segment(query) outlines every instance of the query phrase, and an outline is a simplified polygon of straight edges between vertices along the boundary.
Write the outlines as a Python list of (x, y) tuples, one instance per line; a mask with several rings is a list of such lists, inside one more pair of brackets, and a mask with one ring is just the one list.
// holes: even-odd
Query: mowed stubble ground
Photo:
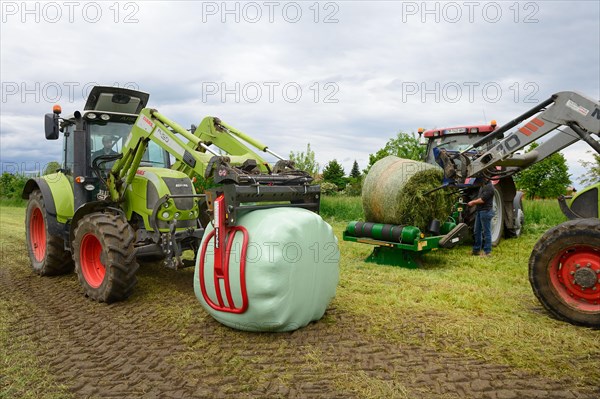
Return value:
[[(526, 288), (526, 255), (535, 241), (533, 237), (503, 242), (491, 260), (470, 259), (467, 247), (429, 256), (423, 270), (409, 270), (369, 265), (362, 262), (370, 248), (340, 241), (342, 256), (338, 294), (322, 320), (292, 333), (244, 333), (222, 326), (205, 313), (194, 296), (192, 284), (193, 270), (172, 272), (155, 263), (141, 266), (135, 293), (128, 301), (111, 305), (97, 304), (84, 297), (74, 275), (41, 279), (30, 271), (24, 240), (24, 209), (1, 207), (0, 212), (1, 267), (0, 274), (0, 398), (85, 398), (292, 397), (461, 398), (596, 398), (600, 396), (600, 332), (576, 327), (550, 319)], [(333, 222), (339, 238), (344, 223)]]

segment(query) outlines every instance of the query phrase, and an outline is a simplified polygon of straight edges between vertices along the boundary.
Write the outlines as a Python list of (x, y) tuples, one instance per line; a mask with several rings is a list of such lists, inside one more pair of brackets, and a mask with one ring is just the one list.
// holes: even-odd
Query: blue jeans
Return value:
[(473, 252), (479, 252), (482, 247), (482, 231), (483, 233), (483, 249), (486, 254), (490, 254), (492, 249), (491, 228), (491, 221), (495, 214), (494, 209), (488, 210), (476, 211), (476, 216), (474, 228), (474, 239)]

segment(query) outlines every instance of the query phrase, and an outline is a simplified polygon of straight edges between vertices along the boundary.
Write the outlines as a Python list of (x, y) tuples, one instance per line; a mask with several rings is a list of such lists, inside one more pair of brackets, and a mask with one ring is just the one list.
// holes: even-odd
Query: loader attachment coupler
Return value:
[(303, 208), (318, 213), (320, 209), (320, 185), (310, 185), (312, 178), (309, 174), (292, 168), (290, 163), (278, 164), (275, 169), (280, 173), (260, 173), (255, 160), (249, 160), (240, 166), (231, 166), (228, 162), (227, 157), (213, 157), (212, 164), (214, 182), (222, 186), (207, 191), (207, 202), (209, 210), (213, 210), (214, 201), (222, 194), (224, 198), (227, 224), (235, 225), (240, 213), (260, 209), (283, 207), (290, 207)]
[(209, 209), (214, 206), (213, 199), (220, 194), (224, 195), (225, 199), (227, 215), (227, 222), (232, 225), (236, 224), (241, 212), (280, 207), (288, 207), (303, 208), (318, 213), (320, 204), (319, 206), (320, 186), (281, 186), (255, 185), (245, 186), (232, 184), (228, 184), (218, 188), (207, 191), (207, 201)]

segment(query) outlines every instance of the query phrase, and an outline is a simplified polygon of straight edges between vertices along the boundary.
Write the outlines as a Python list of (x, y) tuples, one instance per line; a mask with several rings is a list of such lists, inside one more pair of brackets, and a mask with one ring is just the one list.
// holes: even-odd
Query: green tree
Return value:
[(345, 172), (341, 164), (335, 159), (327, 164), (323, 170), (323, 181), (328, 182), (335, 184), (340, 190), (345, 188), (347, 181), (345, 177)]
[(582, 166), (587, 169), (585, 175), (579, 178), (579, 181), (583, 184), (590, 185), (595, 183), (600, 182), (600, 154), (592, 154), (594, 159), (593, 161), (587, 161), (581, 160), (579, 161)]
[(355, 159), (350, 173), (350, 177), (356, 179), (360, 178), (361, 177), (361, 173), (359, 167), (359, 166), (356, 160)]
[(360, 196), (362, 193), (362, 179), (360, 178), (349, 178), (345, 190), (345, 194), (349, 196)]
[(61, 168), (61, 164), (59, 162), (55, 161), (50, 161), (46, 166), (44, 170), (43, 175), (47, 175), (49, 174), (56, 173), (57, 170)]
[[(556, 153), (543, 160), (534, 164), (515, 175), (514, 180), (518, 188), (527, 192), (527, 198), (532, 199), (536, 197), (547, 198), (557, 197), (566, 192), (566, 187), (571, 184), (570, 176), (568, 172), (568, 168), (564, 156), (560, 153)], [(529, 148), (527, 152), (531, 151), (539, 145), (534, 142)]]
[(320, 185), (321, 189), (321, 193), (325, 195), (336, 195), (338, 191), (338, 187), (334, 184), (329, 182), (322, 182)]
[(310, 144), (308, 142), (306, 152), (301, 151), (297, 152), (290, 151), (289, 159), (295, 163), (295, 167), (299, 170), (302, 170), (308, 173), (315, 178), (318, 173), (319, 169), (319, 165), (315, 159), (315, 153), (311, 149)]
[(372, 165), (379, 160), (391, 155), (406, 159), (419, 160), (419, 161), (423, 159), (426, 151), (426, 146), (420, 144), (418, 136), (413, 133), (409, 134), (403, 132), (399, 132), (396, 137), (392, 138), (386, 143), (384, 147), (379, 150), (374, 154), (369, 154), (369, 165), (364, 171), (366, 174)]
[(12, 199), (17, 198), (21, 198), (21, 194), (25, 185), (26, 181), (28, 180), (25, 176), (13, 174), (5, 172), (0, 176), (0, 198), (8, 198)]
[(362, 175), (358, 164), (355, 159), (348, 179), (348, 183), (345, 189), (345, 194), (349, 196), (360, 196), (362, 192)]

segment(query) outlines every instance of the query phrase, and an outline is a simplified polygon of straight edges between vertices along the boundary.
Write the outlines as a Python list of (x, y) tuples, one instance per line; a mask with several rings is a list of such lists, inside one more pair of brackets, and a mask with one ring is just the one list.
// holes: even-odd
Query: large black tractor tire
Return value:
[(503, 199), (502, 192), (496, 188), (494, 188), (493, 207), (495, 214), (492, 219), (491, 228), (491, 240), (493, 246), (497, 246), (500, 242), (503, 236), (504, 228), (504, 216)]
[(26, 233), (26, 240), (28, 252), (31, 262), (31, 266), (34, 272), (42, 276), (59, 275), (69, 273), (73, 271), (73, 262), (70, 252), (64, 250), (64, 240), (59, 236), (51, 235), (48, 228), (48, 215), (41, 192), (37, 189), (30, 193), (26, 213), (26, 219), (25, 223)]
[(600, 220), (595, 219), (577, 219), (563, 223), (547, 231), (534, 246), (529, 262), (529, 279), (535, 295), (546, 309), (556, 318), (577, 325), (600, 328)]
[(135, 235), (133, 229), (122, 215), (107, 213), (93, 213), (83, 217), (79, 222), (75, 231), (73, 246), (73, 257), (75, 261), (75, 271), (86, 295), (95, 301), (109, 303), (124, 300), (130, 296), (137, 282), (136, 273), (139, 267), (136, 260), (134, 247)]

